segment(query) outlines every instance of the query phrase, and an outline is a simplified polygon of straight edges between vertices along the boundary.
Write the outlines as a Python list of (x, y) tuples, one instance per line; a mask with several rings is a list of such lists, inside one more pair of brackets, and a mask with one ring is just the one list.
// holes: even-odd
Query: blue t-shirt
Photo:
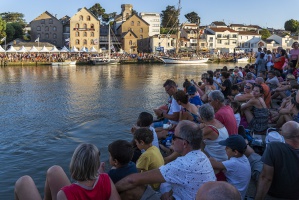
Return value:
[(128, 164), (122, 167), (115, 169), (111, 169), (108, 173), (109, 176), (113, 182), (114, 183), (118, 182), (120, 180), (128, 175), (135, 173), (137, 173), (138, 172), (136, 167), (135, 163), (134, 163), (130, 161)]
[(193, 96), (195, 97), (191, 97), (189, 100), (189, 102), (197, 106), (199, 105), (200, 106), (203, 104), (199, 96)]

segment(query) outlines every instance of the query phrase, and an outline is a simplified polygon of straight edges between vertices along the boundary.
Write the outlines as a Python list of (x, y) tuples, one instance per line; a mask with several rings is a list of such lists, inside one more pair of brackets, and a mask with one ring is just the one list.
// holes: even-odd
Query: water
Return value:
[[(133, 65), (99, 66), (55, 67), (50, 66), (32, 67), (0, 67), (0, 106), (1, 110), (0, 125), (0, 199), (13, 199), (14, 182), (22, 175), (28, 175), (32, 176), (39, 190), (43, 191), (46, 169), (55, 164), (61, 165), (67, 173), (72, 153), (77, 145), (82, 142), (94, 143), (101, 150), (101, 161), (108, 161), (107, 145), (117, 139), (131, 140), (130, 127), (136, 120), (139, 113), (143, 111), (148, 111), (152, 113), (152, 109), (166, 102), (167, 97), (162, 86), (166, 79), (171, 78), (181, 87), (185, 78), (200, 81), (200, 75), (209, 69), (223, 68), (224, 64), (218, 65), (211, 64), (195, 66), (167, 65)], [(226, 66), (233, 67), (234, 63)]]

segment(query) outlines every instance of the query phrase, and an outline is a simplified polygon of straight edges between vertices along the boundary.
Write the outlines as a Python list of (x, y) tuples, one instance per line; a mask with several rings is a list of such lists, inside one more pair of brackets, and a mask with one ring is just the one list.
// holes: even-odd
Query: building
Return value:
[(46, 11), (40, 15), (36, 18), (30, 22), (31, 31), (30, 33), (31, 37), (31, 41), (34, 42), (38, 37), (40, 42), (47, 42), (52, 44), (58, 47), (62, 47), (64, 45), (63, 42), (63, 26), (61, 22), (54, 16), (47, 11)]
[(227, 25), (222, 21), (215, 21), (211, 23), (210, 26), (211, 27), (223, 28), (227, 28)]
[(98, 50), (99, 50), (100, 33), (100, 21), (86, 8), (84, 7), (78, 11), (75, 15), (70, 18), (70, 46), (71, 48), (75, 47), (80, 50), (84, 47), (88, 49), (89, 50), (93, 47)]
[(173, 34), (158, 34), (160, 35), (155, 35), (147, 38), (141, 39), (138, 40), (138, 51), (141, 52), (153, 53), (162, 52), (175, 51), (176, 46), (177, 36)]
[(67, 16), (65, 16), (58, 20), (62, 21), (61, 22), (63, 26), (63, 38), (64, 46), (65, 46), (69, 47), (70, 29), (70, 17), (66, 15)]
[(238, 41), (237, 44), (238, 48), (244, 51), (245, 52), (249, 52), (253, 51), (253, 52), (257, 51), (258, 46), (255, 45), (261, 40), (261, 35), (256, 32), (250, 31), (239, 31), (238, 37)]
[[(203, 34), (204, 32), (204, 28), (200, 27), (195, 23), (184, 23), (181, 28), (181, 44), (180, 46), (189, 48), (193, 50), (201, 50), (206, 49), (206, 42), (205, 38)], [(182, 39), (183, 37), (184, 39), (183, 41)]]
[(160, 14), (158, 13), (149, 13), (141, 12), (139, 15), (141, 18), (149, 24), (149, 34), (147, 35), (151, 36), (155, 35), (160, 34)]
[(256, 25), (252, 25), (236, 24), (230, 24), (229, 28), (230, 28), (236, 31), (251, 31), (256, 32), (262, 29), (262, 28)]
[(114, 21), (114, 27), (113, 25), (114, 32), (117, 32), (117, 30), (121, 25), (124, 22), (130, 17), (132, 16), (132, 14), (133, 6), (130, 4), (122, 4), (121, 7), (121, 14), (115, 16)]

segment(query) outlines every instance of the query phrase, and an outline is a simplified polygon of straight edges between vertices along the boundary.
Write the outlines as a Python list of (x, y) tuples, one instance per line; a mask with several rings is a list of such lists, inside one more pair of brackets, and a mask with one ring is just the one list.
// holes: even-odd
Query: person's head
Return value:
[(232, 157), (240, 157), (244, 154), (247, 147), (247, 145), (244, 139), (241, 135), (231, 135), (225, 140), (223, 140), (218, 143), (221, 144), (219, 145), (226, 146), (226, 152), (229, 159)]
[(227, 66), (224, 66), (221, 71), (228, 71), (228, 70)]
[(220, 71), (215, 71), (214, 74), (215, 77), (218, 78), (220, 77)]
[(137, 126), (142, 127), (146, 127), (150, 126), (153, 122), (153, 115), (147, 112), (141, 112), (138, 117), (137, 122)]
[(184, 81), (183, 86), (187, 92), (188, 87), (189, 87), (193, 84), (187, 79), (185, 79), (185, 83)]
[(260, 77), (264, 79), (266, 76), (266, 75), (265, 71), (261, 71), (258, 73), (258, 77)]
[(298, 49), (299, 45), (298, 46), (298, 42), (294, 42), (292, 45), (292, 48), (297, 49)]
[(214, 79), (210, 77), (206, 79), (206, 83), (209, 85), (213, 85), (214, 80), (212, 80)]
[(98, 174), (98, 169), (100, 165), (100, 153), (98, 149), (95, 145), (86, 143), (81, 143), (75, 150), (72, 157), (70, 164), (70, 173), (73, 180), (80, 181), (93, 180), (97, 178)]
[(108, 145), (108, 150), (110, 155), (109, 159), (110, 165), (115, 166), (119, 166), (117, 165), (123, 166), (129, 163), (133, 156), (134, 152), (134, 150), (131, 143), (127, 141), (123, 140), (117, 140)]
[(175, 100), (176, 100), (179, 105), (181, 105), (183, 102), (183, 104), (187, 104), (189, 100), (189, 98), (188, 94), (187, 94), (183, 91), (182, 90), (178, 90), (173, 96)]
[(187, 91), (188, 95), (192, 96), (195, 95), (195, 94), (197, 91), (195, 87), (196, 86), (191, 85), (193, 86), (188, 87)]
[(251, 83), (249, 82), (245, 84), (244, 88), (244, 92), (247, 93), (251, 93), (253, 89), (253, 86), (255, 86)]
[(260, 46), (258, 49), (258, 52), (261, 52), (262, 50), (262, 48)]
[(177, 86), (175, 82), (173, 80), (167, 79), (165, 83), (164, 82), (163, 86), (167, 94), (169, 94), (171, 97), (177, 90)]
[(263, 87), (261, 85), (255, 84), (253, 88), (252, 95), (253, 93), (253, 96), (257, 98), (262, 96), (264, 92)]
[(267, 54), (272, 54), (270, 50), (267, 50)]
[(281, 129), (281, 133), (284, 138), (286, 140), (286, 144), (287, 143), (291, 142), (288, 140), (292, 140), (297, 141), (299, 142), (299, 124), (297, 122), (293, 121), (289, 121), (287, 122), (283, 125)]
[(200, 107), (199, 108), (200, 118), (201, 116), (202, 120), (208, 122), (206, 121), (210, 121), (214, 119), (214, 108), (209, 104), (205, 104)]
[(287, 54), (286, 55), (286, 50), (285, 49), (281, 49), (280, 54), (282, 56), (286, 56)]
[(201, 76), (201, 80), (204, 81), (205, 81), (205, 78), (206, 80), (209, 76), (209, 74), (207, 73), (203, 73)]
[(231, 106), (234, 112), (234, 114), (239, 113), (241, 113), (241, 106), (239, 102), (237, 101), (232, 101), (231, 104)]
[(211, 91), (208, 95), (208, 98), (209, 104), (213, 107), (215, 111), (219, 109), (220, 107), (224, 105), (224, 100), (225, 100), (224, 96), (222, 92), (218, 90), (213, 90), (215, 91)]
[(268, 74), (268, 78), (270, 78), (270, 79), (276, 76), (275, 71), (269, 71)]
[(264, 79), (261, 77), (257, 77), (255, 81), (257, 83), (255, 84), (262, 85), (260, 84), (264, 83)]
[(234, 96), (238, 94), (239, 92), (239, 86), (237, 85), (232, 85), (231, 90), (231, 94)]
[(153, 139), (153, 135), (152, 131), (148, 128), (141, 128), (137, 129), (134, 133), (134, 139), (139, 150), (140, 148), (140, 150), (144, 149), (144, 145), (150, 145), (152, 142), (154, 138)]
[(265, 56), (265, 54), (263, 53), (262, 54), (261, 52), (260, 57), (262, 60)]
[(230, 75), (230, 73), (229, 72), (225, 72), (225, 71), (221, 73), (222, 77), (226, 79), (228, 79)]
[(242, 200), (240, 192), (232, 185), (230, 183), (223, 181), (210, 181), (212, 182), (207, 182), (202, 185), (199, 189), (196, 196), (196, 200), (218, 200), (222, 199), (231, 200)]
[(200, 149), (200, 145), (202, 140), (202, 132), (198, 124), (187, 120), (183, 120), (178, 123), (173, 136), (173, 147), (174, 151), (182, 155), (186, 155), (189, 151), (196, 150)]
[(267, 48), (264, 47), (263, 50), (263, 52), (267, 53), (265, 52), (267, 52)]
[(207, 73), (211, 79), (212, 77), (213, 79), (213, 71), (209, 70), (208, 69)]

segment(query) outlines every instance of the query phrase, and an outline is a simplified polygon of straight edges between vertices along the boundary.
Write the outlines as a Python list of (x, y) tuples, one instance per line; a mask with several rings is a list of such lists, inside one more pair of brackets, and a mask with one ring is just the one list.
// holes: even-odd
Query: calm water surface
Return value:
[[(61, 165), (67, 172), (72, 153), (77, 145), (82, 142), (94, 143), (101, 150), (101, 161), (108, 161), (107, 145), (117, 139), (131, 140), (130, 127), (136, 120), (139, 113), (143, 111), (148, 111), (152, 113), (152, 109), (164, 103), (167, 97), (162, 86), (166, 79), (170, 78), (176, 81), (180, 88), (186, 78), (200, 81), (200, 75), (209, 69), (221, 68), (225, 65), (211, 64), (207, 65), (190, 66), (174, 65), (134, 65), (98, 66), (54, 67), (50, 66), (32, 67), (0, 67), (0, 163), (0, 199), (13, 199), (14, 182), (22, 175), (28, 175), (32, 176), (40, 191), (43, 191), (46, 169), (55, 164)], [(228, 64), (232, 68), (235, 64)]]

